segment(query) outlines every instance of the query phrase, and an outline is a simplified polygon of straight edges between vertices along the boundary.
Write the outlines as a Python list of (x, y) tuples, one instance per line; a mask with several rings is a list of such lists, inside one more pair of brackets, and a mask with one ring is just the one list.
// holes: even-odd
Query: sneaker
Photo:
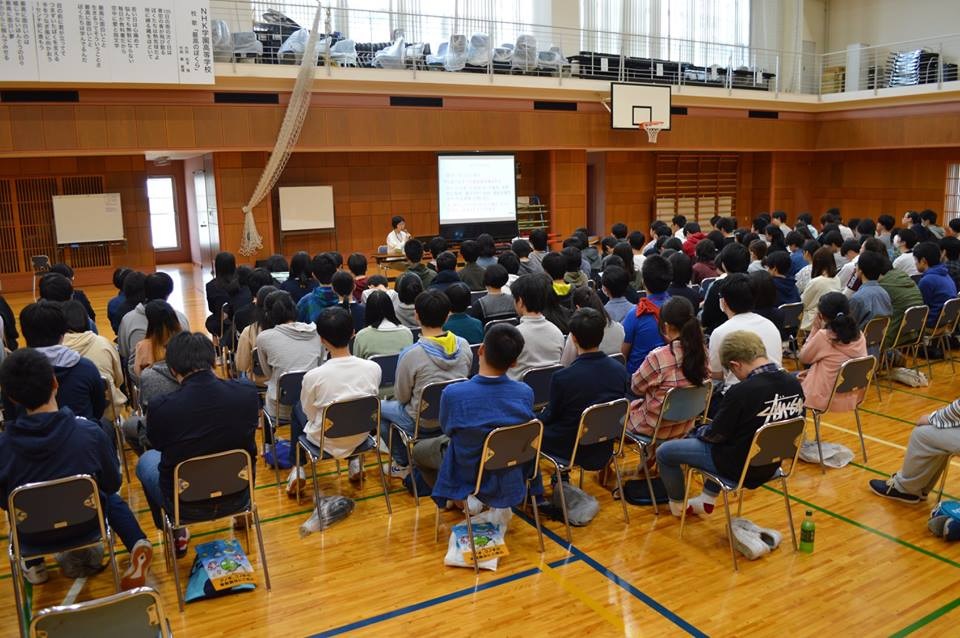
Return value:
[(874, 479), (869, 481), (869, 486), (872, 491), (880, 496), (908, 503), (915, 504), (921, 502), (921, 497), (916, 495), (900, 492), (893, 487), (893, 480)]
[(401, 466), (395, 463), (388, 464), (384, 463), (383, 466), (383, 471), (388, 477), (404, 479), (410, 472), (409, 466)]
[(360, 482), (363, 474), (363, 469), (360, 456), (349, 459), (348, 472), (348, 477), (351, 482)]
[(187, 527), (174, 528), (175, 552), (177, 558), (183, 558), (187, 553), (190, 537), (190, 533)]
[(296, 498), (298, 492), (303, 492), (307, 484), (303, 467), (298, 467), (291, 470), (287, 480), (286, 491), (288, 497), (292, 498)]
[(776, 530), (766, 528), (762, 528), (747, 519), (738, 517), (732, 519), (731, 524), (734, 526), (741, 526), (753, 533), (757, 534), (764, 543), (772, 550), (776, 549), (782, 541), (782, 535)]
[(103, 562), (104, 551), (102, 545), (98, 545), (90, 547), (55, 554), (54, 558), (64, 575), (73, 579), (89, 577), (103, 570), (106, 566)]
[(151, 543), (146, 539), (141, 539), (135, 545), (130, 554), (130, 563), (128, 568), (123, 574), (121, 578), (121, 589), (126, 590), (143, 586), (145, 583), (153, 557), (153, 548)]
[(24, 577), (30, 584), (35, 585), (43, 584), (48, 581), (49, 575), (45, 563), (42, 558), (28, 565), (25, 561), (21, 561), (21, 567)]
[(731, 521), (731, 531), (733, 538), (734, 548), (750, 560), (756, 560), (771, 552), (770, 546), (762, 540), (759, 533), (754, 531), (755, 525), (750, 524), (749, 526), (744, 524), (750, 522), (743, 519), (738, 518)]
[(707, 517), (715, 510), (715, 504), (706, 500), (703, 494), (693, 498), (688, 500), (687, 515), (693, 514), (702, 517)]

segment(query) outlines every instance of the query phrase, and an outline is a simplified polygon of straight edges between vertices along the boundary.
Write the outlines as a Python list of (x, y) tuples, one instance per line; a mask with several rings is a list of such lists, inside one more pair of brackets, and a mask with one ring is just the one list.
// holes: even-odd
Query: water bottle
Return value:
[(814, 549), (815, 531), (815, 524), (812, 518), (813, 512), (808, 510), (801, 525), (801, 534), (799, 546), (799, 551), (807, 553), (813, 553)]

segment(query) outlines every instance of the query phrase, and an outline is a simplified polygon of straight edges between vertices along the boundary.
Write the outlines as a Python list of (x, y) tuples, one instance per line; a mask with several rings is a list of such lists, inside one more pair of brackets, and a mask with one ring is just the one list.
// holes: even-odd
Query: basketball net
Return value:
[(664, 122), (660, 121), (650, 121), (641, 123), (641, 127), (647, 134), (649, 143), (656, 143), (658, 138), (660, 131), (664, 129)]
[(317, 44), (319, 23), (322, 10), (322, 6), (318, 4), (301, 64), (284, 118), (273, 149), (257, 185), (248, 202), (242, 209), (245, 216), (243, 233), (239, 250), (240, 254), (248, 256), (258, 252), (263, 246), (262, 238), (256, 227), (253, 210), (271, 190), (281, 175), (297, 141), (309, 106), (311, 89), (318, 57)]

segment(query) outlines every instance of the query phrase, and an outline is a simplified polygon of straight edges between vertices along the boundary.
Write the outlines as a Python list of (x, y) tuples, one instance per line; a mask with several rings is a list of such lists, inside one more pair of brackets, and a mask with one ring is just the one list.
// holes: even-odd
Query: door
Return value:
[(195, 206), (197, 221), (198, 237), (201, 269), (206, 270), (212, 270), (213, 256), (209, 229), (210, 223), (208, 205), (208, 196), (206, 190), (206, 178), (205, 171), (194, 171), (193, 176), (194, 184)]

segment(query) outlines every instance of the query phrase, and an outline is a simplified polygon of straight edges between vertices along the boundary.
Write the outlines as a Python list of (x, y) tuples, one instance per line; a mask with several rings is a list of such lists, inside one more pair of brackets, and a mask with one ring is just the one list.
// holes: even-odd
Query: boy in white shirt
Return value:
[[(354, 333), (354, 323), (351, 313), (341, 306), (326, 308), (316, 320), (317, 331), (324, 346), (330, 354), (326, 362), (306, 373), (303, 379), (299, 404), (294, 406), (291, 419), (291, 447), (290, 460), (293, 467), (287, 483), (288, 496), (294, 497), (299, 489), (306, 487), (306, 478), (303, 468), (295, 466), (295, 450), (300, 434), (305, 434), (314, 445), (321, 445), (321, 434), (324, 428), (323, 415), (324, 409), (335, 402), (367, 396), (377, 397), (381, 378), (381, 368), (377, 363), (350, 355), (349, 342)], [(333, 457), (342, 458), (355, 450), (368, 437), (367, 432), (353, 436), (335, 438), (323, 436), (322, 450)], [(358, 481), (362, 472), (362, 462), (360, 457), (354, 457), (349, 464), (349, 477), (351, 481)]]

